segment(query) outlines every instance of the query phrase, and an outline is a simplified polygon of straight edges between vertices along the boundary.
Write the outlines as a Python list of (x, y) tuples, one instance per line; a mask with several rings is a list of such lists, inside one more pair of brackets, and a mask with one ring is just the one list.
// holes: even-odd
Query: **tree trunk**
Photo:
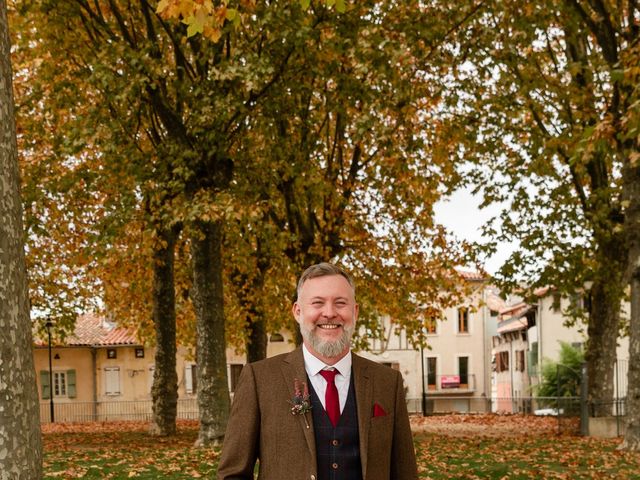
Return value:
[(266, 323), (262, 313), (253, 312), (252, 318), (249, 324), (249, 333), (247, 345), (247, 362), (250, 363), (264, 359), (267, 355), (267, 348), (268, 342), (266, 330)]
[(38, 397), (33, 360), (33, 349), (23, 239), (22, 208), (20, 200), (16, 137), (7, 13), (6, 0), (0, 0), (0, 393), (0, 480), (31, 480), (42, 478), (42, 449)]
[(156, 348), (154, 377), (152, 390), (153, 414), (151, 429), (152, 434), (161, 436), (174, 435), (176, 431), (176, 426), (178, 391), (176, 367), (176, 323), (175, 300), (174, 271), (174, 252), (178, 229), (172, 230), (158, 230), (158, 238), (164, 244), (154, 252), (153, 279), (153, 318), (156, 335)]
[(267, 358), (267, 347), (268, 343), (266, 321), (264, 317), (264, 310), (261, 305), (260, 298), (264, 289), (264, 276), (269, 264), (261, 259), (265, 257), (260, 247), (259, 241), (256, 253), (258, 259), (256, 269), (256, 275), (250, 281), (250, 294), (242, 300), (249, 308), (248, 323), (248, 327), (249, 331), (247, 341), (247, 362), (249, 363), (261, 360)]
[(223, 232), (222, 221), (214, 222), (197, 222), (191, 241), (191, 250), (193, 266), (193, 303), (195, 311), (197, 339), (196, 343), (197, 369), (197, 392), (200, 420), (200, 430), (196, 445), (201, 446), (221, 443), (225, 433), (228, 417), (230, 402), (227, 375), (225, 329), (223, 297), (222, 253), (221, 249)]
[(595, 281), (591, 289), (591, 308), (589, 313), (588, 338), (586, 357), (588, 372), (588, 394), (595, 416), (605, 416), (610, 415), (614, 391), (614, 369), (616, 358), (616, 351), (619, 327), (621, 297), (619, 292), (621, 283), (615, 281), (619, 274), (610, 279), (610, 283), (600, 280)]
[(640, 167), (628, 163), (623, 171), (624, 185), (624, 196), (629, 202), (625, 218), (625, 228), (629, 250), (629, 267), (630, 297), (629, 359), (627, 405), (627, 422), (624, 440), (620, 448), (629, 450), (640, 451)]

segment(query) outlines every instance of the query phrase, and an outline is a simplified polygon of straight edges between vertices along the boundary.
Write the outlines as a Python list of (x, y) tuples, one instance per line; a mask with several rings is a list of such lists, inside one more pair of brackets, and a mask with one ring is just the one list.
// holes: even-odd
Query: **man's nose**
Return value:
[(336, 312), (334, 305), (330, 303), (326, 303), (323, 310), (323, 315), (328, 318), (332, 318), (335, 316)]

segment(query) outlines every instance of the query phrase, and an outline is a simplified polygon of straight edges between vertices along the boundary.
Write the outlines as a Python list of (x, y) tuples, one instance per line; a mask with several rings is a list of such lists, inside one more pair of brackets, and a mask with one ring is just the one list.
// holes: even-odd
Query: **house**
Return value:
[[(102, 317), (90, 313), (78, 317), (73, 335), (69, 336), (62, 345), (54, 342), (51, 349), (51, 373), (49, 369), (49, 352), (48, 343), (40, 341), (34, 345), (34, 361), (41, 404), (41, 419), (46, 422), (51, 420), (52, 406), (54, 420), (60, 422), (151, 418), (151, 388), (153, 383), (155, 348), (147, 346), (137, 338), (132, 330), (119, 327)], [(196, 364), (186, 348), (178, 347), (176, 365), (178, 376), (178, 415), (182, 418), (197, 418), (196, 385)], [(230, 392), (234, 391), (244, 359), (228, 348), (228, 375)], [(275, 335), (269, 344), (268, 355), (274, 355), (291, 349), (281, 336)]]
[(528, 338), (530, 328), (535, 325), (535, 308), (523, 302), (519, 302), (514, 305), (503, 308), (499, 313), (497, 331), (493, 339), (493, 361), (495, 392), (492, 403), (493, 411), (514, 413), (512, 412), (521, 411), (525, 408), (520, 400), (531, 396), (531, 386), (526, 356), (530, 349)]
[[(578, 348), (583, 348), (587, 341), (586, 325), (579, 323), (568, 325), (565, 313), (570, 307), (583, 308), (584, 298), (578, 293), (569, 297), (560, 295), (555, 289), (547, 287), (535, 290), (536, 301), (530, 304), (517, 300), (499, 312), (497, 334), (493, 337), (494, 377), (496, 391), (493, 399), (494, 411), (507, 412), (529, 411), (533, 407), (529, 399), (535, 392), (535, 386), (541, 382), (541, 367), (543, 360), (558, 361), (562, 343), (567, 343)], [(628, 338), (620, 338), (618, 342), (615, 382), (616, 398), (623, 398), (626, 394), (626, 379), (629, 355)]]
[(413, 349), (407, 340), (405, 331), (394, 327), (392, 320), (387, 317), (381, 319), (387, 333), (386, 342), (373, 341), (369, 352), (359, 352), (365, 357), (400, 370), (404, 378), (409, 411), (423, 411), (422, 399), (424, 395), (426, 413), (451, 411), (466, 412), (483, 412), (489, 410), (492, 393), (491, 358), (491, 340), (496, 330), (497, 311), (504, 306), (504, 302), (498, 297), (493, 287), (487, 284), (486, 276), (473, 272), (459, 272), (462, 280), (470, 284), (471, 292), (460, 305), (447, 308), (442, 312), (442, 318), (427, 325), (428, 348), (419, 350)]

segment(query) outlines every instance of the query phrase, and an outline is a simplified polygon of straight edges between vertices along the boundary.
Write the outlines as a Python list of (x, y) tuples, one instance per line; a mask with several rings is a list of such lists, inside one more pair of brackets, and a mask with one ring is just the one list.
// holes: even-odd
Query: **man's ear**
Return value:
[(299, 302), (295, 302), (292, 307), (292, 313), (295, 319), (299, 324), (300, 322), (300, 307), (298, 303)]

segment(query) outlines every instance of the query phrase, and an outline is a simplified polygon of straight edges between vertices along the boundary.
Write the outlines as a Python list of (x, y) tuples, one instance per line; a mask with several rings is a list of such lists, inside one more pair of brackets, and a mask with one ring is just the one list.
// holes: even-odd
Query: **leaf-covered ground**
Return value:
[[(580, 437), (564, 433), (558, 434), (558, 424), (555, 418), (484, 415), (454, 415), (412, 419), (421, 479), (521, 479), (540, 478), (563, 479), (640, 479), (640, 454), (618, 451), (619, 440), (605, 440)], [(179, 435), (171, 438), (150, 437), (147, 433), (147, 425), (139, 422), (43, 425), (45, 448), (45, 479), (85, 478), (90, 479), (168, 479), (215, 478), (218, 450), (191, 447), (197, 435), (197, 424), (193, 422), (179, 423)]]

